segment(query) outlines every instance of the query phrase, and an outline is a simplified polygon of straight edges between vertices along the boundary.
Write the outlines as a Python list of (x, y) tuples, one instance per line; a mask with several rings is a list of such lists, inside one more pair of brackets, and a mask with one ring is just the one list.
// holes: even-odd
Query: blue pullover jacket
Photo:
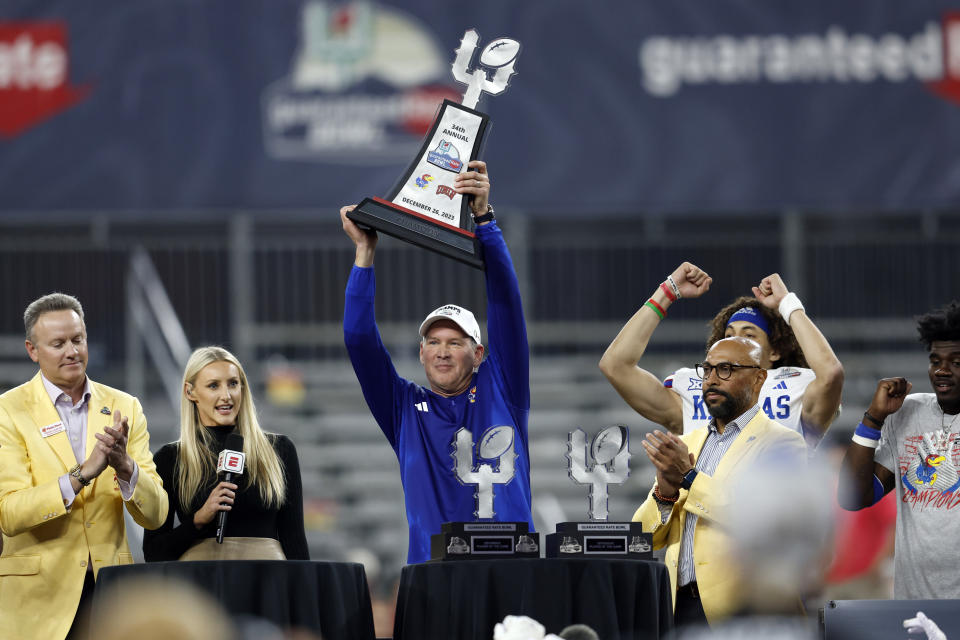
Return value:
[(466, 427), (473, 435), (475, 464), (491, 464), (496, 468), (497, 461), (477, 459), (477, 443), (489, 427), (506, 425), (514, 428), (515, 475), (508, 484), (494, 484), (494, 521), (526, 521), (533, 531), (529, 466), (528, 423), (530, 400), (529, 377), (529, 350), (517, 278), (501, 231), (495, 221), (475, 229), (484, 251), (487, 296), (488, 354), (463, 394), (447, 398), (398, 375), (379, 334), (374, 315), (375, 280), (373, 268), (353, 267), (347, 284), (343, 325), (346, 347), (368, 407), (396, 453), (399, 463), (409, 529), (408, 564), (430, 560), (430, 535), (440, 533), (442, 522), (476, 521), (476, 485), (463, 485), (455, 475), (454, 442), (456, 431)]

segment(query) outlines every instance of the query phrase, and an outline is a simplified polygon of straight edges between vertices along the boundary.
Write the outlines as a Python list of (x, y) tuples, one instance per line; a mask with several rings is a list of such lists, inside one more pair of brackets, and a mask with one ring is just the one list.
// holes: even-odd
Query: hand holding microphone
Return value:
[[(227, 436), (224, 448), (219, 454), (217, 471), (221, 481), (221, 485), (232, 482), (237, 476), (242, 475), (244, 466), (243, 437), (235, 432)], [(218, 543), (222, 544), (227, 516), (229, 508), (220, 510), (218, 516), (216, 537)]]
[(211, 492), (209, 496), (201, 508), (194, 514), (193, 521), (196, 528), (200, 529), (212, 522), (217, 513), (230, 510), (234, 501), (236, 491), (238, 487), (235, 483), (220, 482)]
[(217, 472), (220, 481), (212, 491), (204, 504), (194, 515), (194, 524), (198, 529), (210, 523), (217, 516), (217, 543), (222, 543), (227, 516), (227, 512), (232, 509), (238, 485), (234, 482), (243, 472), (245, 457), (243, 451), (243, 437), (238, 434), (230, 434), (226, 440), (224, 448), (218, 456)]

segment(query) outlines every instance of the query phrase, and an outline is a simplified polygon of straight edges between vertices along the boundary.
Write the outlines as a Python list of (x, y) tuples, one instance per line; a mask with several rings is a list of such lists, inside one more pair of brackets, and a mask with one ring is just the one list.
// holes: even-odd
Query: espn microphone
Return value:
[[(236, 476), (242, 475), (244, 467), (245, 456), (243, 452), (243, 437), (236, 433), (232, 433), (227, 436), (224, 447), (219, 454), (217, 468), (218, 482), (233, 482)], [(218, 543), (222, 545), (228, 511), (218, 511), (216, 538)]]

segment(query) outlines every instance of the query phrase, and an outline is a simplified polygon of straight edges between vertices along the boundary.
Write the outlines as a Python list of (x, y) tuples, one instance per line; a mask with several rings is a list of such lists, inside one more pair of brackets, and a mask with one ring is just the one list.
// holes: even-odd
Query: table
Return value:
[(491, 640), (495, 624), (508, 615), (527, 615), (545, 625), (547, 633), (558, 633), (568, 624), (581, 623), (591, 626), (604, 640), (643, 640), (664, 637), (672, 627), (672, 602), (668, 572), (662, 562), (618, 559), (555, 559), (551, 558), (434, 562), (407, 566), (402, 570), (394, 629), (394, 640), (421, 640), (426, 639)]
[(825, 640), (847, 640), (853, 638), (894, 639), (899, 640), (908, 636), (902, 625), (903, 620), (915, 617), (917, 611), (922, 611), (935, 622), (948, 638), (960, 638), (960, 600), (944, 599), (940, 600), (829, 600), (822, 611), (823, 632)]
[(258, 560), (248, 561), (233, 561), (163, 562), (105, 567), (99, 572), (93, 599), (95, 610), (105, 590), (127, 579), (148, 577), (175, 578), (191, 583), (208, 593), (232, 615), (245, 614), (264, 618), (282, 627), (297, 626), (321, 634), (325, 640), (373, 640), (375, 636), (369, 591), (363, 566), (357, 563), (323, 562), (299, 560), (277, 561)]

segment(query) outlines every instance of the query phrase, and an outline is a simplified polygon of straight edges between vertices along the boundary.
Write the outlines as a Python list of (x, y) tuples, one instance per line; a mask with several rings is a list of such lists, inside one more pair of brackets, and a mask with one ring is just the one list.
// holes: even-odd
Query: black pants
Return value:
[(95, 583), (92, 571), (87, 571), (85, 575), (84, 582), (78, 607), (71, 628), (67, 635), (66, 640), (87, 640), (88, 636), (88, 631), (87, 626), (89, 622), (88, 618), (89, 608), (94, 591)]
[(699, 626), (708, 625), (696, 581), (678, 588), (677, 593), (674, 611), (674, 621), (675, 627), (679, 628), (689, 626)]

